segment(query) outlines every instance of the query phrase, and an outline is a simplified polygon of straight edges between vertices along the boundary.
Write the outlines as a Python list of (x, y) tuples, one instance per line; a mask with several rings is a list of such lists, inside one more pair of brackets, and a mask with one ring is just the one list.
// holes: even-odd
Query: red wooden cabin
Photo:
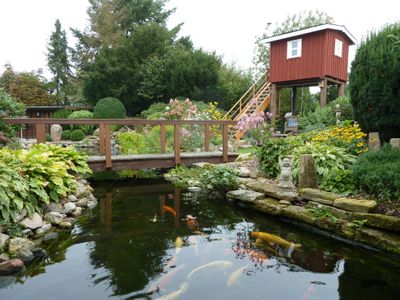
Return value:
[(308, 28), (268, 38), (265, 42), (270, 43), (270, 73), (269, 80), (271, 83), (271, 111), (275, 116), (276, 106), (276, 100), (279, 95), (279, 89), (285, 87), (290, 87), (293, 89), (292, 98), (292, 111), (295, 115), (296, 107), (296, 87), (305, 86), (319, 86), (321, 89), (321, 95), (320, 102), (321, 106), (325, 106), (326, 102), (327, 88), (328, 84), (334, 84), (339, 86), (339, 96), (344, 94), (344, 89), (347, 79), (349, 46), (355, 44), (356, 40), (348, 30), (343, 26), (331, 24), (324, 24), (317, 26)]

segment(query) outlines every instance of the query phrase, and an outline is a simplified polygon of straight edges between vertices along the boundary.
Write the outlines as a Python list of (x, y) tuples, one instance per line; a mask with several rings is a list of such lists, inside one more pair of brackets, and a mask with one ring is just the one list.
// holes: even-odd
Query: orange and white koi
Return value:
[(163, 205), (163, 209), (167, 212), (171, 214), (175, 217), (176, 217), (176, 211), (172, 208), (166, 205)]

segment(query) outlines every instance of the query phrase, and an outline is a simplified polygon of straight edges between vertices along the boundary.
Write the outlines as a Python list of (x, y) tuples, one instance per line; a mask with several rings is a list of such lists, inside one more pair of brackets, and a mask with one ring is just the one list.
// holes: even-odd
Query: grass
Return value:
[(245, 154), (255, 152), (256, 148), (257, 147), (252, 146), (254, 147), (244, 148), (240, 148), (238, 149), (238, 153), (243, 154)]

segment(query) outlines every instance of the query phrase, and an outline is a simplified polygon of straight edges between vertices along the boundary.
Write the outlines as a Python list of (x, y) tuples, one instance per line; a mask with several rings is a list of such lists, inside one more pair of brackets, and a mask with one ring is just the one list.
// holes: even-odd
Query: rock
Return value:
[(244, 184), (246, 185), (251, 182), (255, 182), (256, 180), (254, 178), (240, 177), (238, 179), (239, 184)]
[(297, 190), (292, 188), (286, 188), (278, 186), (278, 187), (276, 190), (276, 197), (277, 199), (286, 200), (290, 202), (292, 202), (299, 199)]
[(8, 235), (1, 233), (0, 234), (0, 252), (3, 251), (6, 244), (10, 237)]
[(375, 150), (379, 149), (381, 144), (380, 141), (379, 133), (377, 132), (370, 132), (368, 135), (368, 149), (371, 150)]
[(44, 222), (41, 228), (36, 229), (35, 234), (37, 236), (42, 236), (46, 233), (51, 230), (52, 226), (50, 223)]
[(292, 206), (286, 206), (286, 205), (282, 208), (281, 213), (282, 215), (288, 217), (288, 218), (301, 221), (311, 225), (315, 224), (317, 218), (309, 211), (304, 208), (305, 207), (296, 206), (290, 205)]
[(253, 160), (255, 157), (254, 153), (249, 153), (251, 152), (247, 153), (239, 154), (235, 161), (236, 162), (240, 162)]
[(198, 163), (193, 163), (192, 166), (202, 168), (211, 168), (215, 165), (214, 164), (206, 162), (196, 162)]
[(263, 198), (266, 196), (262, 193), (256, 192), (257, 191), (247, 190), (236, 190), (234, 191), (229, 191), (226, 195), (227, 198), (234, 199), (245, 202), (253, 202), (256, 200), (258, 200)]
[(356, 231), (355, 240), (375, 247), (382, 250), (397, 254), (400, 254), (400, 237), (398, 234), (390, 233), (381, 230), (363, 227)]
[(253, 169), (251, 169), (250, 173), (250, 177), (253, 178), (257, 179), (258, 178), (266, 178), (266, 177), (265, 173), (257, 168)]
[(251, 173), (250, 169), (249, 169), (245, 167), (239, 167), (238, 172), (239, 170), (239, 176), (242, 177), (249, 177), (250, 175), (250, 171)]
[(0, 254), (0, 262), (3, 262), (9, 260), (9, 256), (5, 253), (1, 253), (3, 254)]
[(60, 224), (63, 220), (64, 218), (62, 214), (58, 212), (50, 212), (45, 215), (45, 220), (50, 223), (54, 225), (56, 225)]
[(86, 186), (85, 184), (85, 188), (87, 192), (92, 193), (94, 190), (91, 186), (87, 184)]
[(284, 200), (280, 200), (279, 203), (285, 205), (289, 205), (292, 203), (290, 201)]
[(14, 219), (14, 222), (18, 223), (19, 222), (24, 219), (27, 214), (27, 213), (26, 209), (24, 209), (21, 211), (16, 213), (16, 215)]
[(301, 155), (299, 161), (298, 185), (299, 190), (300, 189), (305, 188), (317, 188), (318, 186), (316, 176), (315, 164), (313, 156), (311, 154), (307, 154), (305, 155)]
[(16, 237), (9, 240), (8, 246), (8, 250), (10, 253), (11, 254), (15, 254), (19, 252), (20, 250), (25, 249), (30, 250), (34, 248), (34, 243), (31, 241), (25, 238)]
[(23, 261), (17, 258), (16, 258), (0, 263), (0, 275), (11, 274), (21, 271), (24, 266), (24, 265)]
[(77, 218), (75, 217), (79, 217), (82, 213), (83, 210), (82, 207), (76, 207), (76, 210), (71, 213), (72, 217)]
[(63, 221), (59, 224), (58, 225), (59, 227), (65, 229), (69, 229), (73, 227), (73, 224), (69, 222), (65, 221)]
[(64, 204), (64, 212), (65, 214), (69, 214), (76, 210), (77, 207), (76, 207), (75, 203), (71, 202), (68, 202)]
[(91, 194), (86, 198), (90, 201), (97, 201), (97, 197), (96, 199), (95, 196), (92, 194)]
[(247, 185), (249, 188), (258, 192), (263, 193), (266, 195), (270, 197), (277, 198), (277, 194), (278, 184), (269, 180), (260, 178), (255, 182), (249, 182)]
[(390, 145), (394, 148), (400, 148), (400, 138), (391, 138), (390, 141)]
[(361, 221), (366, 220), (365, 226), (366, 225), (382, 229), (385, 229), (393, 231), (400, 231), (400, 218), (398, 217), (384, 215), (380, 214), (362, 213), (354, 213), (354, 218)]
[(52, 202), (47, 205), (47, 211), (54, 212), (63, 213), (64, 210), (61, 204), (60, 203), (56, 203)]
[(68, 201), (71, 202), (77, 202), (78, 200), (78, 198), (74, 195), (69, 195), (68, 197)]
[(33, 231), (31, 229), (27, 228), (23, 230), (22, 229), (22, 234), (29, 237), (33, 236)]
[(93, 136), (99, 137), (100, 133), (99, 132), (99, 128), (98, 128), (93, 132)]
[(92, 200), (87, 202), (87, 206), (90, 210), (91, 209), (97, 206), (98, 202), (97, 204), (97, 200), (95, 201)]
[(334, 217), (339, 218), (343, 220), (349, 221), (353, 221), (355, 218), (353, 217), (353, 213), (334, 207), (311, 201), (310, 200), (307, 204), (306, 208), (308, 209), (310, 208), (317, 209), (328, 212), (329, 213), (333, 215)]
[(22, 249), (15, 255), (19, 258), (25, 263), (28, 263), (34, 260), (35, 257), (31, 250), (26, 249)]
[(303, 188), (299, 190), (299, 193), (300, 197), (304, 198), (304, 199), (324, 204), (328, 205), (332, 205), (335, 199), (340, 198), (340, 195), (335, 194), (330, 192), (322, 191), (318, 189), (310, 188)]
[(74, 204), (78, 207), (87, 207), (89, 200), (85, 198), (82, 198), (80, 199)]
[(59, 235), (57, 232), (50, 232), (46, 234), (45, 234), (43, 238), (43, 241), (47, 241), (57, 239)]
[(270, 198), (267, 198), (255, 201), (255, 208), (260, 211), (264, 212), (270, 215), (277, 216), (281, 215), (282, 209), (286, 206), (284, 205), (279, 203), (276, 199)]
[(377, 202), (373, 200), (364, 200), (345, 198), (339, 198), (334, 201), (333, 206), (336, 207), (349, 211), (356, 212), (366, 213), (372, 210), (377, 207)]
[(48, 255), (46, 251), (44, 249), (40, 248), (36, 248), (32, 250), (32, 252), (35, 257), (35, 258), (40, 259), (45, 259)]
[(22, 220), (21, 223), (25, 228), (31, 229), (33, 230), (42, 226), (43, 225), (43, 221), (41, 216), (36, 212), (35, 212), (31, 218), (28, 217)]
[(63, 130), (61, 125), (57, 124), (52, 124), (50, 127), (50, 133), (52, 140), (52, 141), (57, 142), (61, 140), (62, 132)]

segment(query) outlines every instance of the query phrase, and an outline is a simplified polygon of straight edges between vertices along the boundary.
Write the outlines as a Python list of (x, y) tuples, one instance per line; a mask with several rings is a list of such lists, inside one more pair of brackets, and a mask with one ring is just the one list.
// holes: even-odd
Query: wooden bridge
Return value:
[[(46, 143), (46, 128), (53, 124), (68, 125), (97, 125), (99, 128), (99, 155), (91, 156), (88, 159), (88, 163), (93, 171), (138, 169), (155, 168), (169, 168), (181, 164), (188, 166), (198, 162), (220, 163), (233, 161), (238, 157), (238, 153), (228, 153), (229, 126), (235, 125), (238, 121), (222, 120), (215, 121), (207, 120), (156, 120), (134, 119), (62, 119), (40, 118), (3, 118), (5, 124), (22, 125), (29, 124), (35, 126), (35, 134), (37, 143)], [(111, 138), (111, 125), (120, 125), (132, 127), (149, 126), (160, 126), (160, 153), (154, 154), (118, 155), (112, 155)], [(204, 138), (203, 152), (181, 152), (181, 130), (182, 126), (204, 126), (204, 137), (198, 136), (199, 139)], [(222, 135), (222, 151), (216, 152), (210, 152), (210, 138), (212, 137), (211, 128), (220, 128)], [(173, 153), (166, 153), (166, 126), (173, 126), (174, 130), (174, 148)]]

